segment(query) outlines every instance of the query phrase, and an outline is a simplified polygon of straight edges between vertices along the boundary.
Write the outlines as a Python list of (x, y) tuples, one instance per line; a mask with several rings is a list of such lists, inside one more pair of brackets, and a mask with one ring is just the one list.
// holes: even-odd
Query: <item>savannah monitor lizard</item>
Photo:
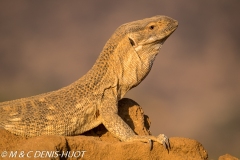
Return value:
[(158, 136), (142, 136), (136, 135), (132, 129), (122, 120), (118, 114), (118, 101), (131, 89), (139, 84), (147, 76), (151, 69), (153, 62), (164, 42), (177, 28), (178, 22), (170, 17), (158, 15), (153, 17), (135, 21), (121, 25), (110, 38), (107, 42), (92, 68), (82, 77), (73, 83), (58, 90), (34, 96), (0, 103), (0, 126), (14, 134), (26, 137), (31, 137), (43, 135), (58, 135), (69, 136), (78, 135), (92, 129), (98, 125), (103, 124), (109, 132), (122, 141), (128, 142), (135, 141), (140, 141), (145, 142), (154, 141), (158, 142), (168, 148), (168, 139), (163, 133)]

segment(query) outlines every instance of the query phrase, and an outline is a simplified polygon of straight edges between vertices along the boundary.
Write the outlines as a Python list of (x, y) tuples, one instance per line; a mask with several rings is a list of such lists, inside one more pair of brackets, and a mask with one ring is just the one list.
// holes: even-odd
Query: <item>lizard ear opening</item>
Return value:
[(131, 45), (134, 46), (136, 45), (133, 39), (132, 39), (128, 37)]

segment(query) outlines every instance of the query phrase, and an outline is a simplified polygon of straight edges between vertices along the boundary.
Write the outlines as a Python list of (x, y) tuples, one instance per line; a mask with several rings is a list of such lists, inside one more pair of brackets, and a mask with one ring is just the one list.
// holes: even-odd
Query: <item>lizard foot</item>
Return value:
[(163, 134), (159, 134), (157, 137), (158, 140), (161, 141), (161, 145), (162, 143), (164, 147), (168, 150), (170, 149), (170, 145), (169, 140), (167, 136)]
[(163, 145), (165, 149), (169, 150), (170, 149), (170, 145), (169, 140), (164, 134), (159, 134), (157, 137), (153, 136), (139, 136), (137, 135), (130, 138), (125, 141), (131, 142), (129, 141), (139, 141), (147, 143), (151, 144), (150, 145), (150, 150), (152, 150), (153, 146), (153, 145), (152, 141), (154, 141), (159, 143)]

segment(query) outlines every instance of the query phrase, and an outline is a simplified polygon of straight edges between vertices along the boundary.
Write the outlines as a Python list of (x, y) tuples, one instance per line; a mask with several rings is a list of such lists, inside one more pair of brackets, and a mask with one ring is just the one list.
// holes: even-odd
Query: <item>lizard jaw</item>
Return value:
[(148, 48), (153, 48), (155, 50), (160, 51), (161, 47), (162, 47), (164, 42), (165, 42), (167, 38), (165, 38), (163, 39), (154, 41), (154, 42), (144, 44), (144, 45), (139, 45), (135, 47), (134, 48), (136, 52), (137, 50), (137, 52), (141, 50), (145, 44), (146, 45), (152, 45)]

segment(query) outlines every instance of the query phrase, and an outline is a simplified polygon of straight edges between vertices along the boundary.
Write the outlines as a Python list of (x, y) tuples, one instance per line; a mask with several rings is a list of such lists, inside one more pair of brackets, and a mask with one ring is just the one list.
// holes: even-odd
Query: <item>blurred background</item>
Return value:
[(167, 15), (179, 21), (179, 27), (175, 32), (165, 43), (159, 54), (149, 75), (140, 85), (129, 92), (126, 96), (133, 99), (141, 105), (152, 122), (151, 129), (153, 136), (163, 133), (170, 137), (185, 137), (195, 139), (202, 143), (209, 154), (209, 159), (216, 159), (221, 155), (228, 153), (240, 158), (240, 46), (240, 0), (232, 0), (192, 1), (188, 0), (174, 1), (163, 0), (113, 1), (109, 0), (97, 1), (91, 0), (87, 1), (37, 0), (33, 1), (27, 0), (16, 1), (0, 0), (0, 102), (34, 95), (58, 89), (71, 83), (83, 76), (93, 65), (106, 42), (118, 26), (124, 23), (157, 15)]

